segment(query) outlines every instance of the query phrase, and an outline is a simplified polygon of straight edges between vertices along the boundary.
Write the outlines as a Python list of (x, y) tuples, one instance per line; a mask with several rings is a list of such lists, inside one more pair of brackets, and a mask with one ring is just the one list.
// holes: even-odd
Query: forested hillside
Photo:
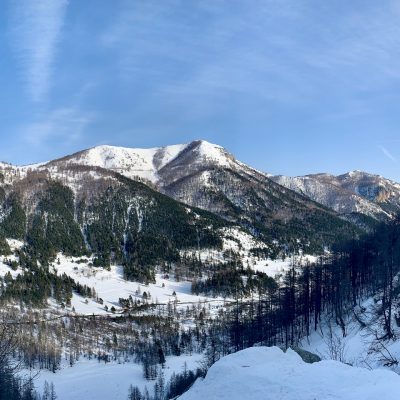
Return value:
[(55, 259), (58, 252), (71, 256), (93, 256), (93, 265), (108, 268), (112, 262), (124, 265), (126, 278), (130, 279), (154, 281), (154, 266), (161, 264), (169, 264), (180, 260), (179, 251), (185, 249), (222, 248), (223, 228), (233, 225), (210, 213), (183, 205), (151, 189), (142, 183), (134, 181), (115, 174), (105, 174), (96, 179), (91, 178), (92, 169), (77, 169), (67, 171), (73, 175), (74, 186), (41, 172), (31, 172), (13, 185), (5, 186), (2, 190), (2, 216), (0, 224), (1, 248), (4, 255), (10, 253), (5, 238), (21, 240), (26, 244), (20, 252), (27, 261), (45, 266)]

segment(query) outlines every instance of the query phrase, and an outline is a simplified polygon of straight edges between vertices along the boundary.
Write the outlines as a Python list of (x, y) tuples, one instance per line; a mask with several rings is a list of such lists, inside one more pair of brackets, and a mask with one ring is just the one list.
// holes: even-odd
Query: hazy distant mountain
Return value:
[(379, 220), (389, 218), (392, 214), (400, 211), (400, 184), (394, 182), (379, 175), (374, 175), (359, 171), (353, 171), (342, 175), (336, 176), (325, 174), (318, 174), (296, 177), (276, 176), (270, 177), (276, 182), (288, 188), (304, 195), (332, 209), (341, 214), (348, 215), (352, 213), (360, 213), (374, 218)]

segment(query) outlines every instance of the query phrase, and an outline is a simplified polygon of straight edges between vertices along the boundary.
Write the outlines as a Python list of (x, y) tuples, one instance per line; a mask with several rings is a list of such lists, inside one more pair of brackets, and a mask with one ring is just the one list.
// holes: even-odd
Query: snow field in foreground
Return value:
[(351, 366), (334, 361), (323, 361), (312, 364), (305, 363), (298, 354), (290, 349), (285, 353), (277, 347), (253, 347), (225, 357), (220, 360), (210, 368), (205, 379), (201, 381), (197, 381), (189, 391), (180, 397), (180, 400), (228, 399), (233, 400), (326, 400), (330, 399), (341, 400), (398, 400), (400, 396), (400, 376), (391, 371), (383, 370), (369, 370)]

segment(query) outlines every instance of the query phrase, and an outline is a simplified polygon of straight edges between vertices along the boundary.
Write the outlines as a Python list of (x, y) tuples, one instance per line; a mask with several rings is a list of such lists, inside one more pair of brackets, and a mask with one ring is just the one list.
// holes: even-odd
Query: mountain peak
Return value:
[(78, 164), (96, 167), (100, 167), (117, 172), (130, 178), (140, 178), (156, 184), (159, 180), (159, 171), (172, 162), (179, 158), (179, 164), (208, 165), (214, 165), (224, 167), (228, 167), (235, 158), (220, 146), (204, 140), (196, 140), (189, 143), (148, 148), (132, 148), (115, 146), (106, 144), (93, 147), (51, 162), (48, 164)]
[(356, 169), (343, 174), (337, 176), (338, 178), (343, 177), (358, 178), (366, 176), (378, 176), (364, 171), (358, 170)]
[(359, 170), (356, 169), (356, 170), (349, 171), (348, 173), (350, 176), (355, 175), (359, 175), (366, 174), (366, 172)]
[(204, 140), (197, 140), (192, 142), (187, 146), (193, 148), (199, 158), (200, 161), (207, 161), (216, 163), (220, 166), (230, 166), (230, 160), (233, 160), (234, 157), (229, 153), (221, 146), (214, 144)]

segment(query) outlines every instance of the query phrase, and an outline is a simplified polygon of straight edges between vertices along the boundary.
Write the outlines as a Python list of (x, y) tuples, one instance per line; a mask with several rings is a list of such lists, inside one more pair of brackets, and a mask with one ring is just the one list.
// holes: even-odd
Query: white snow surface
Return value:
[[(395, 360), (400, 360), (400, 329), (397, 325), (395, 317), (393, 317), (392, 324), (394, 335), (393, 339), (387, 340), (376, 340), (376, 337), (383, 337), (383, 324), (382, 317), (377, 318), (376, 314), (381, 302), (371, 297), (364, 301), (361, 305), (354, 308), (352, 313), (347, 314), (343, 318), (345, 326), (345, 330), (344, 335), (341, 327), (335, 323), (333, 319), (326, 316), (323, 317), (317, 330), (312, 330), (310, 336), (303, 338), (300, 343), (300, 347), (313, 353), (318, 354), (321, 358), (328, 359), (335, 359), (353, 365), (371, 369), (383, 368), (389, 369), (400, 375), (400, 365), (395, 363), (392, 365), (385, 365), (391, 355)], [(363, 321), (363, 325), (358, 321)]]
[[(89, 315), (93, 313), (98, 314), (108, 314), (104, 307), (120, 309), (119, 298), (127, 298), (131, 296), (135, 299), (142, 300), (142, 295), (145, 291), (150, 295), (149, 302), (154, 303), (161, 303), (165, 304), (171, 301), (176, 302), (179, 308), (180, 302), (185, 309), (189, 303), (195, 304), (212, 300), (211, 311), (214, 311), (223, 305), (225, 299), (221, 298), (211, 298), (204, 296), (198, 296), (191, 293), (191, 282), (187, 281), (182, 281), (178, 282), (174, 279), (162, 274), (156, 274), (156, 283), (147, 285), (135, 282), (125, 280), (123, 276), (123, 267), (118, 265), (112, 265), (109, 271), (105, 269), (93, 267), (86, 264), (78, 264), (74, 258), (69, 257), (59, 254), (57, 258), (61, 261), (59, 265), (55, 264), (54, 267), (61, 276), (64, 273), (68, 276), (72, 277), (75, 281), (95, 289), (99, 298), (103, 299), (103, 304), (99, 304), (93, 299), (86, 299), (74, 293), (71, 302), (71, 310), (74, 306), (76, 313)], [(60, 308), (54, 301), (50, 304), (55, 308)], [(4, 266), (5, 271), (12, 270), (8, 267)], [(70, 307), (66, 309), (70, 312)], [(0, 275), (2, 271), (0, 267)]]
[(374, 400), (379, 399), (392, 400), (399, 399), (400, 383), (400, 376), (391, 371), (383, 370), (369, 370), (357, 367), (353, 367), (336, 361), (323, 361), (312, 364), (305, 363), (298, 354), (290, 349), (285, 353), (277, 347), (253, 347), (225, 357), (220, 360), (210, 368), (205, 379), (201, 381), (197, 381), (191, 389), (178, 399), (183, 400), (227, 399), (232, 400), (325, 400), (329, 399), (342, 400)]
[[(156, 184), (159, 180), (158, 171), (177, 157), (184, 150), (192, 143), (188, 144), (183, 144), (171, 145), (163, 147), (147, 148), (129, 148), (105, 145), (97, 146), (71, 156), (65, 161), (69, 164), (76, 164), (100, 167), (117, 172), (130, 178), (141, 178)], [(216, 162), (219, 166), (229, 166), (231, 161), (222, 147), (205, 141), (199, 141), (195, 149), (196, 158), (199, 163), (210, 161)]]
[(220, 166), (224, 166), (226, 167), (230, 166), (229, 158), (226, 157), (225, 150), (221, 146), (210, 143), (206, 141), (200, 141), (200, 145), (197, 148), (197, 152), (200, 157), (200, 159), (205, 160), (217, 161)]
[[(106, 363), (97, 361), (97, 359), (89, 359), (81, 357), (71, 368), (66, 361), (60, 370), (55, 373), (47, 370), (41, 370), (34, 381), (35, 387), (38, 392), (42, 394), (45, 381), (54, 384), (58, 400), (86, 400), (90, 399), (103, 400), (126, 400), (128, 396), (129, 385), (138, 386), (143, 393), (145, 386), (152, 395), (155, 381), (147, 381), (143, 376), (143, 370), (142, 365), (131, 362), (112, 362)], [(190, 355), (182, 355), (178, 357), (166, 357), (166, 364), (163, 370), (165, 381), (169, 381), (173, 373), (181, 373), (184, 369), (185, 362), (188, 370), (195, 370), (199, 368), (202, 357), (199, 353)], [(22, 375), (29, 375), (29, 371), (23, 371)], [(31, 375), (36, 375), (38, 371), (34, 370)]]
[(272, 260), (273, 259), (266, 259), (262, 258), (258, 259), (255, 257), (250, 257), (244, 258), (244, 266), (248, 263), (253, 270), (265, 273), (270, 277), (274, 278), (277, 280), (281, 279), (292, 267), (294, 265), (299, 265), (301, 266), (308, 265), (312, 266), (317, 261), (318, 257), (313, 255), (298, 255), (293, 257), (287, 257), (284, 259), (280, 258)]
[(85, 151), (83, 156), (79, 160), (80, 163), (92, 166), (97, 166), (118, 172), (131, 177), (138, 176), (142, 178), (147, 179), (153, 182), (157, 180), (157, 171), (174, 158), (187, 146), (185, 145), (174, 145), (161, 148), (158, 147), (145, 149), (135, 148), (128, 148), (104, 145), (106, 146), (98, 146)]

